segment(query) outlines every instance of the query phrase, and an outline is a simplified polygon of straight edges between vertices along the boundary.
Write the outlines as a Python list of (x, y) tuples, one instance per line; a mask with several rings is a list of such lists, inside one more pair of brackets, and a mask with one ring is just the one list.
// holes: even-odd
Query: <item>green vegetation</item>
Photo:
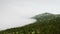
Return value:
[(37, 15), (34, 17), (32, 18), (34, 19), (38, 20), (37, 21), (31, 24), (25, 26), (13, 28), (1, 31), (0, 30), (0, 34), (60, 34), (60, 15), (59, 14), (55, 14), (45, 13), (43, 14)]

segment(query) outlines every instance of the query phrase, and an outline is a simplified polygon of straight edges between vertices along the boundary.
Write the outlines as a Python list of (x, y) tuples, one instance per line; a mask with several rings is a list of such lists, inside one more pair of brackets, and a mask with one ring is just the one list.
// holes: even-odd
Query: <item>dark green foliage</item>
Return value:
[(58, 15), (51, 14), (47, 13), (44, 14), (49, 14), (44, 16), (42, 14), (43, 18), (42, 16), (40, 20), (40, 18), (36, 18), (39, 19), (35, 22), (31, 24), (25, 26), (14, 28), (9, 29), (2, 31), (0, 31), (1, 34), (4, 34), (5, 31), (5, 34), (10, 33), (11, 33), (15, 32), (15, 34), (17, 34), (16, 32), (19, 32), (18, 33), (19, 34), (33, 34), (31, 33), (38, 34), (60, 34), (60, 16)]

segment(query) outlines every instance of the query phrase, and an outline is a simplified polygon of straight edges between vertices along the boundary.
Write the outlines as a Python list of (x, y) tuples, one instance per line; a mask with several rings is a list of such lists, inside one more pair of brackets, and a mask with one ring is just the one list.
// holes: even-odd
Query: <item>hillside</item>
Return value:
[(1, 31), (0, 30), (0, 34), (60, 34), (60, 14), (56, 14), (46, 13), (42, 13), (44, 14), (40, 14), (33, 17), (32, 19), (36, 19), (37, 21), (31, 24), (20, 27), (13, 28)]

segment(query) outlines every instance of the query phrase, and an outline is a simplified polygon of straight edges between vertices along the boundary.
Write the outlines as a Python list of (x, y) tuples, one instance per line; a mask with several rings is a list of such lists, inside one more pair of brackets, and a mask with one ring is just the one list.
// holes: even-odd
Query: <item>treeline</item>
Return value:
[[(31, 24), (25, 26), (14, 28), (9, 29), (2, 31), (0, 31), (0, 34), (60, 34), (60, 17), (56, 16), (58, 17), (53, 17), (53, 19), (40, 20), (37, 21)], [(45, 18), (45, 17), (44, 16), (44, 18)], [(49, 16), (49, 18), (50, 18), (50, 17)]]

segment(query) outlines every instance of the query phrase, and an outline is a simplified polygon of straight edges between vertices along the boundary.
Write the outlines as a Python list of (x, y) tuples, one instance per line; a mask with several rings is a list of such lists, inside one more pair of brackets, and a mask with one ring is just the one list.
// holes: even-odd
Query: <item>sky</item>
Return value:
[(29, 19), (32, 17), (38, 14), (40, 14), (46, 12), (57, 14), (60, 14), (60, 0), (0, 0), (0, 30), (2, 30), (15, 27), (19, 27), (32, 23), (36, 21), (33, 19)]

